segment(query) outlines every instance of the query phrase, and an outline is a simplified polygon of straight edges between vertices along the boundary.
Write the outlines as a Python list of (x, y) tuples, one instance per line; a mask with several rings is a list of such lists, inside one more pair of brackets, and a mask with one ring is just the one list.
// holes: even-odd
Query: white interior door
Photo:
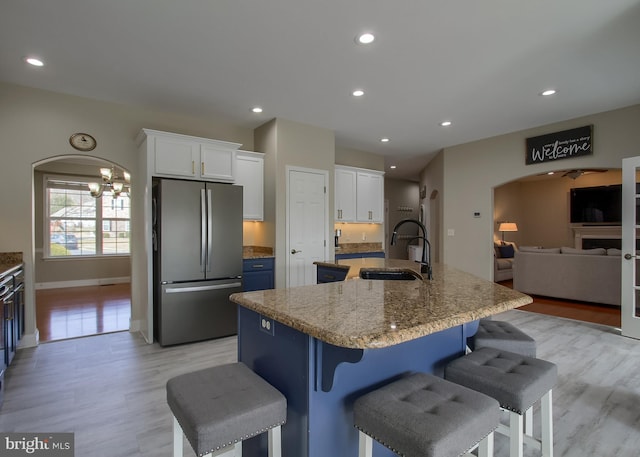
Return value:
[(287, 167), (288, 180), (287, 185), (287, 287), (316, 284), (316, 268), (313, 261), (323, 261), (326, 256), (328, 233), (328, 206), (326, 190), (328, 179), (327, 171)]
[(640, 176), (640, 157), (623, 159), (622, 235), (622, 334), (626, 336), (640, 339), (640, 286), (638, 271), (640, 259), (637, 248), (640, 231), (640, 194), (637, 190), (638, 176)]

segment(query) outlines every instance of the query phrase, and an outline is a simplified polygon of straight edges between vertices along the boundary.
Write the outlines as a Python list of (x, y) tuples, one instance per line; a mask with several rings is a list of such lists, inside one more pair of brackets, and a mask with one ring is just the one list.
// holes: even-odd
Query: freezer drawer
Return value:
[(230, 294), (242, 291), (242, 279), (231, 279), (218, 281), (204, 281), (187, 283), (162, 285), (160, 291), (158, 341), (160, 345), (164, 346), (198, 341), (237, 334), (237, 305), (229, 300)]

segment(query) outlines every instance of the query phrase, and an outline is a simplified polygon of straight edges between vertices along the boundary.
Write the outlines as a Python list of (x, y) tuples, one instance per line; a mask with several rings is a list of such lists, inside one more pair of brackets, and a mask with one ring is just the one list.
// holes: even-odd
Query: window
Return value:
[(130, 251), (130, 196), (124, 192), (114, 199), (112, 192), (106, 192), (99, 198), (93, 198), (86, 184), (96, 178), (45, 176), (45, 235), (47, 256), (53, 258), (85, 256), (99, 256), (128, 255)]

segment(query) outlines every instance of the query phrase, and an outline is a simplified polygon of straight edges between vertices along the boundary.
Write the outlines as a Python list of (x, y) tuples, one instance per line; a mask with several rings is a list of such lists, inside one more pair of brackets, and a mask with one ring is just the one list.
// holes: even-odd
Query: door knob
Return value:
[(627, 260), (629, 260), (636, 257), (637, 256), (632, 255), (628, 253), (624, 255), (624, 258)]
[(294, 254), (302, 252), (301, 250), (292, 249), (291, 252), (291, 254)]

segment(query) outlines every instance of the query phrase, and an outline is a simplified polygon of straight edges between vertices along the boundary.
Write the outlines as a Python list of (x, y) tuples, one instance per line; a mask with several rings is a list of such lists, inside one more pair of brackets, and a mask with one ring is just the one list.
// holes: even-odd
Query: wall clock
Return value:
[(83, 151), (91, 151), (96, 147), (97, 143), (94, 137), (88, 134), (84, 133), (76, 133), (70, 136), (69, 141), (72, 147), (78, 150)]

